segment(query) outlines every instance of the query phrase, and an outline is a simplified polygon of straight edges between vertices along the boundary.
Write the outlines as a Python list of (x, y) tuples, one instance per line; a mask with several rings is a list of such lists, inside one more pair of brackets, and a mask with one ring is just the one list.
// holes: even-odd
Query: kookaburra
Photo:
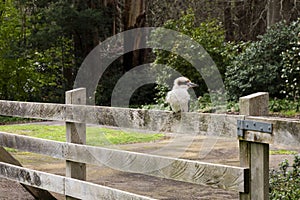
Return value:
[(166, 102), (170, 104), (171, 107), (174, 112), (180, 112), (178, 111), (184, 112), (188, 112), (189, 110), (189, 106), (190, 96), (188, 92), (188, 90), (189, 88), (198, 86), (198, 85), (191, 82), (188, 78), (184, 77), (180, 77), (174, 80), (174, 84), (172, 90), (168, 92), (166, 98)]

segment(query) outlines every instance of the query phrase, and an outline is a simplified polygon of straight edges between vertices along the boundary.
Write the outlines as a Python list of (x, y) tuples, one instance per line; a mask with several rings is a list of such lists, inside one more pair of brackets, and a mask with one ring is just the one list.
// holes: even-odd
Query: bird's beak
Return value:
[(189, 82), (186, 84), (190, 87), (197, 87), (198, 85), (194, 83), (190, 82)]

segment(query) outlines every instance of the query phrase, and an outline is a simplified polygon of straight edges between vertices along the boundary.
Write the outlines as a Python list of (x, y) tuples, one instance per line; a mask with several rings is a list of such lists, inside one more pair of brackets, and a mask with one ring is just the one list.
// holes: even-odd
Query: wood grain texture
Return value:
[(182, 113), (180, 116), (168, 111), (119, 108), (95, 106), (89, 106), (66, 104), (33, 103), (27, 102), (1, 101), (0, 99), (0, 115), (15, 116), (29, 118), (33, 118), (49, 120), (55, 120), (69, 122), (114, 126), (133, 129), (141, 129), (154, 131), (193, 134), (198, 134), (216, 136), (236, 137), (236, 121), (243, 118), (243, 116), (220, 114), (196, 113)]
[(55, 104), (47, 103), (49, 104), (41, 103), (22, 102), (10, 101), (6, 101), (0, 100), (0, 114), (3, 115), (8, 116), (12, 116), (28, 118), (34, 118), (39, 119), (65, 121), (66, 117), (66, 105), (62, 104)]
[[(158, 177), (204, 185), (242, 192), (245, 190), (244, 179), (249, 170), (246, 168), (221, 165), (188, 160), (159, 156), (105, 148), (77, 144), (58, 142), (18, 135), (11, 134), (0, 132), (0, 145), (25, 151), (47, 155), (62, 159), (78, 162), (97, 165), (104, 165), (121, 171), (132, 172)], [(45, 146), (49, 146), (49, 148), (44, 148)]]
[(268, 104), (269, 106), (269, 94), (266, 92), (256, 92), (258, 93), (251, 94), (247, 96), (242, 97), (239, 99), (240, 111), (243, 115), (252, 116), (267, 116), (269, 113)]
[[(66, 122), (66, 141), (70, 143), (85, 144), (86, 144), (86, 124), (84, 123), (80, 123)], [(86, 164), (84, 163), (75, 162), (68, 160), (66, 160), (66, 177), (69, 177), (81, 180), (86, 180)], [(86, 103), (86, 89), (84, 88), (79, 88), (69, 91), (67, 91), (65, 97), (66, 97), (65, 102), (68, 106), (68, 104), (85, 105)], [(73, 200), (78, 199), (72, 197), (68, 195), (67, 197), (66, 195), (66, 200)]]
[(75, 160), (79, 159), (83, 162), (86, 162), (91, 164), (104, 165), (122, 171), (137, 173), (141, 173), (147, 175), (192, 183), (212, 186), (229, 190), (244, 191), (244, 175), (248, 169), (237, 167), (220, 165), (174, 158), (131, 152), (125, 151), (78, 145), (69, 145), (69, 150), (67, 158), (71, 160)]
[[(241, 167), (250, 168), (251, 160), (251, 146), (250, 142), (240, 140), (239, 143), (239, 151), (240, 165)], [(245, 191), (239, 193), (239, 199), (242, 200), (250, 200), (251, 198), (250, 191), (251, 187), (250, 180), (250, 176), (245, 176), (245, 181), (244, 179), (245, 187)], [(251, 173), (250, 169), (249, 172), (250, 173)]]
[(259, 121), (273, 124), (273, 130), (272, 134), (263, 134), (250, 132), (246, 134), (244, 139), (249, 141), (266, 143), (278, 145), (283, 145), (291, 147), (299, 147), (300, 145), (300, 120), (295, 119), (291, 119), (273, 118), (257, 117), (247, 116), (246, 119), (248, 120)]
[(75, 179), (52, 174), (20, 167), (6, 163), (0, 162), (0, 177), (15, 181), (31, 186), (42, 189), (76, 198), (92, 200), (101, 199), (116, 200), (114, 199), (131, 200), (151, 200), (152, 198), (147, 197), (112, 188)]
[(67, 178), (65, 181), (66, 195), (74, 197), (81, 199), (96, 200), (102, 199), (109, 200), (154, 200), (153, 198), (142, 196), (143, 195), (134, 194), (124, 191), (108, 187), (95, 184), (78, 180), (74, 179)]
[(251, 157), (252, 157), (250, 170), (251, 168), (251, 174), (250, 178), (251, 182), (251, 199), (254, 200), (261, 199), (268, 200), (269, 198), (269, 144), (251, 143)]
[(16, 181), (23, 184), (39, 188), (61, 194), (65, 194), (64, 185), (64, 177), (37, 171), (28, 169), (21, 167), (1, 162), (0, 163), (0, 177), (9, 179), (10, 180)]
[[(265, 139), (275, 139), (273, 134), (246, 131), (244, 135), (244, 142), (241, 137), (239, 142), (240, 148), (240, 162), (241, 166), (250, 168), (250, 179), (245, 183), (250, 185), (245, 193), (240, 193), (240, 200), (253, 200), (262, 199), (266, 200), (269, 199), (269, 144), (265, 144)], [(248, 115), (253, 115), (260, 116), (268, 114), (268, 110), (269, 94), (261, 92), (244, 97), (240, 98), (240, 113), (246, 115), (245, 120)]]

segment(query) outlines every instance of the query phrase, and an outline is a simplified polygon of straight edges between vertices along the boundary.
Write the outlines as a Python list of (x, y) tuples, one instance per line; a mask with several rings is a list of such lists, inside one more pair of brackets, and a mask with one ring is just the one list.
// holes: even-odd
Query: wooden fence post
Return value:
[[(66, 141), (72, 143), (82, 144), (86, 144), (86, 124), (84, 123), (78, 123), (66, 122)], [(69, 177), (81, 180), (86, 180), (86, 164), (69, 161), (67, 159), (66, 164), (66, 176)], [(66, 92), (66, 104), (76, 104), (85, 105), (86, 103), (86, 89), (84, 88), (80, 88), (69, 91)], [(74, 200), (75, 198), (67, 196), (66, 197), (67, 200)], [(79, 113), (72, 113), (75, 114), (81, 114)]]
[[(269, 200), (269, 144), (250, 142), (241, 140), (239, 141), (240, 155), (240, 163), (241, 167), (249, 167), (250, 171), (249, 189), (249, 193), (240, 193), (240, 200), (259, 200), (257, 199), (265, 200)], [(248, 116), (264, 116), (268, 115), (268, 110), (269, 94), (265, 92), (261, 92), (243, 97), (241, 97), (239, 102), (240, 108), (240, 114)]]

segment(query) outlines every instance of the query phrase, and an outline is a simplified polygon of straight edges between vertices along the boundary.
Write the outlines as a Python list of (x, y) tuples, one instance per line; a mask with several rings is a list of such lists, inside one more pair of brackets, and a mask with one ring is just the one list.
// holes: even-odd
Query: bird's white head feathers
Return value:
[(198, 86), (198, 85), (191, 82), (188, 78), (184, 77), (180, 77), (174, 80), (174, 84), (173, 89), (180, 88), (184, 88), (188, 89), (189, 88)]

